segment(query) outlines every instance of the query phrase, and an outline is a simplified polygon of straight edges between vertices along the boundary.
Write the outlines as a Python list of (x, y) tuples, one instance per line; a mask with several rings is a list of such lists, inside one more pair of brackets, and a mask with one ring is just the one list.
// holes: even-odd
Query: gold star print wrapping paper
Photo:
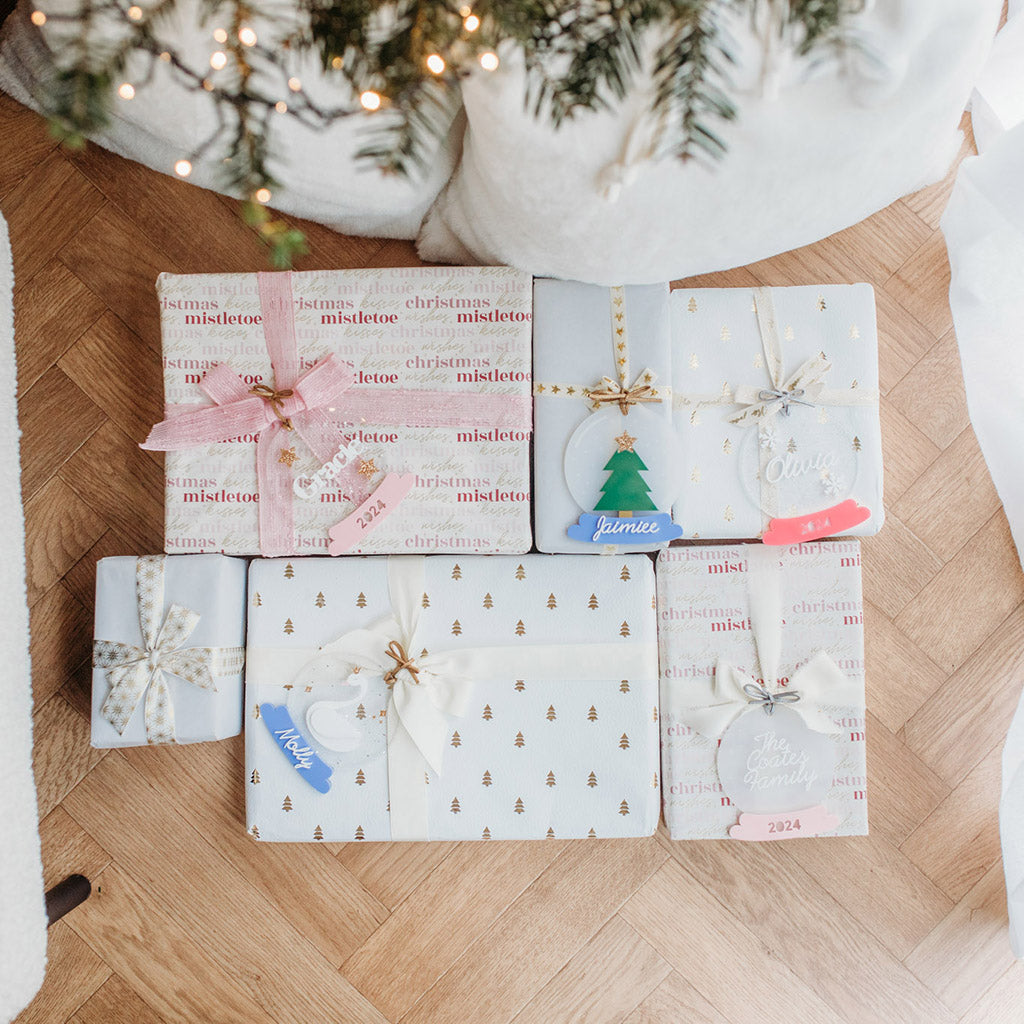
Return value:
[[(511, 675), (498, 659), (491, 678), (475, 682), (463, 716), (447, 716), (442, 774), (428, 773), (429, 838), (435, 840), (528, 839), (642, 836), (652, 833), (659, 819), (657, 673), (653, 570), (648, 558), (634, 554), (605, 559), (579, 556), (433, 556), (425, 558), (423, 592), (417, 595), (420, 620), (413, 660), (426, 648), (432, 653), (496, 645), (614, 644), (621, 648), (636, 671), (582, 681)], [(315, 682), (311, 693), (293, 682), (311, 651), (350, 630), (368, 627), (389, 612), (387, 559), (254, 560), (250, 576), (248, 673), (245, 705), (247, 829), (262, 840), (315, 841), (389, 840), (388, 775), (383, 715), (388, 696), (379, 673), (358, 672), (352, 686)], [(346, 753), (331, 752), (314, 741), (310, 744), (333, 770), (328, 793), (315, 791), (277, 745), (256, 709), (262, 703), (285, 705), (308, 741), (311, 736), (304, 717), (313, 701), (346, 698), (345, 727), (364, 738)]]
[[(160, 625), (173, 604), (196, 612), (200, 618), (193, 631), (181, 642), (181, 648), (245, 648), (246, 561), (216, 554), (166, 556), (163, 560), (163, 607), (154, 609)], [(242, 670), (237, 671), (213, 674), (216, 690), (198, 687), (165, 671), (167, 691), (173, 710), (174, 738), (179, 743), (218, 740), (241, 732)], [(103, 558), (97, 563), (95, 624), (94, 635), (99, 641), (112, 641), (141, 648), (146, 647), (141, 632), (134, 555)], [(104, 667), (92, 668), (91, 745), (100, 748), (147, 745), (145, 719), (146, 692), (142, 694), (121, 733), (100, 713), (111, 687)]]

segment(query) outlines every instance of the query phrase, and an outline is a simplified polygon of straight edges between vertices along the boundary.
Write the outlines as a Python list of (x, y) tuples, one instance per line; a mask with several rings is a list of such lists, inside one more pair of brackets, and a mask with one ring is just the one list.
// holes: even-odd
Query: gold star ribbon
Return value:
[(607, 404), (617, 404), (622, 414), (627, 416), (632, 405), (646, 403), (657, 403), (671, 399), (671, 388), (654, 386), (658, 376), (647, 367), (629, 384), (629, 354), (624, 287), (618, 286), (610, 289), (610, 326), (616, 377), (603, 376), (597, 384), (590, 387), (578, 384), (535, 382), (533, 392), (535, 396), (570, 397), (581, 397), (591, 402), (595, 411)]
[(200, 614), (174, 603), (164, 613), (165, 556), (141, 556), (136, 562), (136, 592), (143, 647), (117, 641), (98, 639), (94, 641), (93, 667), (105, 669), (110, 688), (100, 712), (122, 736), (144, 692), (146, 697), (144, 710), (147, 742), (151, 744), (176, 742), (174, 727), (174, 711), (165, 674), (173, 675), (203, 689), (215, 691), (214, 674), (236, 674), (244, 664), (244, 649), (239, 647), (205, 648), (182, 646), (200, 622)]

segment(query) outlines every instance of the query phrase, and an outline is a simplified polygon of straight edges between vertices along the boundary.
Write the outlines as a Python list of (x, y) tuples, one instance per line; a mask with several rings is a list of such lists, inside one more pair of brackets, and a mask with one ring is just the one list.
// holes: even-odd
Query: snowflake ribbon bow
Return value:
[[(165, 556), (142, 556), (136, 562), (136, 589), (143, 648), (117, 641), (99, 640), (94, 641), (93, 667), (105, 669), (110, 688), (100, 712), (122, 736), (145, 691), (145, 721), (147, 742), (151, 744), (175, 742), (174, 711), (165, 676), (166, 672), (205, 690), (216, 690), (213, 673), (240, 669), (242, 648), (186, 648), (182, 646), (200, 622), (200, 614), (173, 603), (159, 622), (164, 603)], [(217, 662), (220, 655), (227, 656), (223, 664)]]

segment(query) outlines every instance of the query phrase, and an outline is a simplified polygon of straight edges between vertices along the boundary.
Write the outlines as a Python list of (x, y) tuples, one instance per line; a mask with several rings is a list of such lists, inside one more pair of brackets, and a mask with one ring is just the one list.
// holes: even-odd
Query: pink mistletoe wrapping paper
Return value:
[(673, 839), (771, 839), (818, 835), (859, 835), (867, 833), (863, 620), (859, 543), (853, 539), (777, 547), (754, 544), (674, 547), (660, 553), (657, 564), (664, 817)]
[[(531, 367), (531, 277), (509, 267), (457, 267), (305, 272), (286, 274), (162, 275), (158, 279), (167, 417), (146, 444), (166, 451), (165, 551), (170, 552), (223, 552), (233, 554), (325, 554), (335, 539), (340, 553), (525, 552), (531, 546), (529, 462)], [(329, 534), (344, 519), (347, 527)]]

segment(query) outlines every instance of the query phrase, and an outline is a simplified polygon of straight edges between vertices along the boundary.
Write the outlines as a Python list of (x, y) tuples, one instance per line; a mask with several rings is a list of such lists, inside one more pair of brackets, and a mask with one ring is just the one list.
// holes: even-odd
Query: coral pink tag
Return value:
[(767, 545), (780, 545), (797, 543), (835, 535), (846, 531), (870, 518), (871, 513), (869, 509), (859, 505), (852, 499), (848, 499), (835, 506), (812, 514), (789, 518), (772, 518), (762, 537), (762, 542)]
[(822, 804), (799, 811), (769, 814), (741, 813), (737, 824), (730, 827), (729, 838), (746, 841), (768, 841), (813, 836), (832, 831), (839, 825), (840, 818), (830, 813)]
[(330, 555), (339, 555), (348, 551), (359, 543), (365, 535), (373, 529), (395, 509), (415, 484), (415, 474), (401, 474), (389, 473), (369, 497), (348, 516), (329, 530), (330, 544), (328, 550)]

